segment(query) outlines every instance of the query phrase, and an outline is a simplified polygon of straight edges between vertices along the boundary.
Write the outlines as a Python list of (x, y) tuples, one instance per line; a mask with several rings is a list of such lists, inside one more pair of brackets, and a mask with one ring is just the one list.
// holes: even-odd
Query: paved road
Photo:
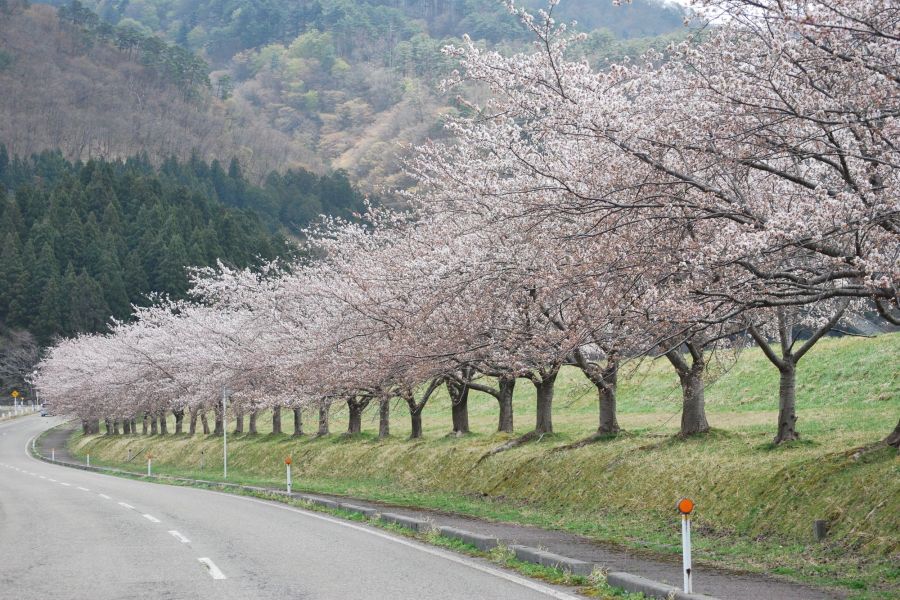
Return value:
[(185, 600), (199, 598), (246, 600), (255, 598), (360, 600), (451, 599), (536, 600), (576, 598), (569, 591), (531, 581), (488, 564), (390, 535), (380, 530), (273, 503), (202, 490), (151, 484), (47, 464), (27, 456), (25, 447), (33, 436), (54, 424), (56, 420), (32, 416), (0, 424), (0, 597), (19, 600), (152, 598)]

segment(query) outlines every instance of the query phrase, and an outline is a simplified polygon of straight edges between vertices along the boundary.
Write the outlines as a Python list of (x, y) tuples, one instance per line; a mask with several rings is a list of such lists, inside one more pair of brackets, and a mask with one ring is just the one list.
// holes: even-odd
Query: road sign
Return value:
[(13, 390), (11, 394), (13, 398), (18, 398), (20, 394), (18, 390)]

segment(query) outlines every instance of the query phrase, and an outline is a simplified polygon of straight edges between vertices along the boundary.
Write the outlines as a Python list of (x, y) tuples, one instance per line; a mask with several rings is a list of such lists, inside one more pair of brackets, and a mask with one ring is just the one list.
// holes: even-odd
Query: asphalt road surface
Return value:
[(278, 504), (210, 491), (153, 484), (51, 465), (30, 457), (25, 450), (30, 439), (58, 421), (32, 416), (0, 424), (0, 598), (12, 600), (91, 599), (276, 599), (393, 600), (416, 599), (566, 600), (575, 598), (570, 591), (527, 579), (487, 563), (394, 536), (381, 530)]

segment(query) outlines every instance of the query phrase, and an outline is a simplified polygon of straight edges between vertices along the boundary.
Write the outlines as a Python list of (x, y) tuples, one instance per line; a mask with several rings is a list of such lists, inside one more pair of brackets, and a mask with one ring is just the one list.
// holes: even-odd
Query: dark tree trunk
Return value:
[(249, 421), (249, 435), (254, 436), (258, 434), (257, 423), (258, 411), (254, 410), (250, 412)]
[(175, 418), (175, 434), (182, 434), (183, 430), (184, 410), (180, 409), (172, 412)]
[(680, 434), (684, 436), (707, 433), (710, 428), (705, 413), (704, 381), (703, 377), (706, 365), (701, 348), (689, 343), (687, 345), (692, 358), (692, 364), (688, 365), (688, 363), (677, 349), (670, 350), (666, 355), (678, 374), (683, 394), (683, 402)]
[(347, 398), (348, 413), (349, 411), (347, 434), (352, 435), (361, 433), (362, 427), (362, 415), (365, 409), (368, 405), (370, 401), (370, 397), (362, 396), (360, 397), (355, 396)]
[(797, 418), (796, 413), (796, 366), (793, 360), (783, 359), (780, 371), (779, 391), (779, 405), (778, 428), (774, 443), (778, 444), (799, 439), (799, 433), (796, 429)]
[(585, 376), (594, 384), (598, 392), (599, 421), (597, 433), (601, 435), (616, 435), (621, 431), (617, 421), (617, 412), (616, 403), (618, 364), (617, 353), (613, 350), (607, 351), (606, 366), (602, 368), (598, 365), (587, 360), (579, 349), (576, 353), (576, 359)]
[(165, 435), (168, 433), (167, 426), (167, 412), (164, 410), (159, 413), (159, 431), (160, 435)]
[(112, 423), (113, 425), (113, 433), (114, 435), (118, 435), (120, 434), (119, 427), (119, 420), (115, 419), (114, 419)]
[(235, 420), (235, 425), (234, 434), (244, 434), (244, 416), (243, 412), (236, 411)]
[(194, 436), (196, 433), (197, 428), (198, 410), (194, 408), (190, 410), (189, 416), (190, 414), (189, 421), (189, 435)]
[(513, 433), (514, 428), (513, 417), (513, 394), (516, 381), (514, 377), (502, 377), (499, 381), (499, 392), (497, 396), (499, 407), (499, 417), (498, 432)]
[(552, 414), (552, 405), (554, 394), (555, 381), (557, 377), (560, 367), (557, 365), (547, 369), (541, 369), (537, 375), (532, 380), (536, 389), (537, 403), (535, 432), (539, 434), (553, 433)]
[(130, 419), (123, 419), (122, 423), (123, 427), (123, 435), (127, 435), (131, 433), (130, 423)]
[(93, 419), (89, 421), (90, 430), (91, 434), (98, 435), (100, 434), (100, 419)]
[(325, 402), (320, 404), (319, 410), (319, 414), (317, 436), (329, 435), (329, 404)]
[(707, 433), (710, 428), (705, 413), (705, 393), (702, 367), (698, 369), (692, 369), (685, 375), (681, 379), (684, 400), (681, 424), (681, 435), (690, 435)]
[(105, 417), (104, 422), (106, 430), (106, 435), (109, 436), (113, 435), (112, 423), (110, 419)]
[(130, 421), (131, 429), (131, 433), (133, 434), (137, 434), (136, 421), (133, 417)]
[(272, 434), (282, 434), (281, 406), (275, 406), (272, 411)]
[(886, 445), (896, 448), (900, 451), (900, 420), (893, 431), (884, 441)]
[(142, 423), (142, 435), (148, 435), (149, 419), (149, 413), (145, 412), (143, 416)]
[(214, 410), (214, 418), (215, 416), (214, 429), (213, 434), (221, 436), (223, 432), (223, 421), (222, 408), (217, 404)]
[(390, 435), (390, 397), (382, 397), (379, 402), (379, 439), (384, 439)]
[(83, 435), (90, 435), (90, 430), (89, 421), (83, 418), (82, 423), (82, 429)]
[(410, 439), (420, 439), (423, 437), (422, 420), (422, 410), (420, 409), (410, 411), (411, 421), (411, 430)]
[(455, 386), (448, 386), (448, 390), (454, 390), (450, 392), (451, 400), (453, 434), (462, 435), (470, 433), (468, 411), (469, 386), (465, 384), (459, 387)]
[(599, 388), (599, 418), (598, 433), (602, 435), (616, 435), (621, 431), (617, 421), (616, 394), (617, 389), (615, 384), (603, 386)]
[(210, 430), (208, 418), (205, 409), (200, 414), (200, 418), (203, 434), (210, 435)]
[(293, 408), (293, 418), (294, 422), (293, 427), (293, 436), (298, 437), (303, 436), (302, 417), (302, 408)]
[(150, 435), (158, 435), (158, 422), (155, 416), (151, 416), (153, 417), (148, 417), (150, 421)]

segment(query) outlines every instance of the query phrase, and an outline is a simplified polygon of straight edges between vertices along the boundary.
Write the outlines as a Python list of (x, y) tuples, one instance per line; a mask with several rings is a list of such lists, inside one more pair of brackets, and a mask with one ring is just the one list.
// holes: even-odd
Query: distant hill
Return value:
[[(0, 137), (12, 154), (27, 155), (45, 150), (60, 150), (67, 159), (122, 158), (143, 152), (158, 164), (166, 155), (187, 159), (195, 153), (205, 160), (239, 158), (249, 172), (262, 176), (274, 169), (315, 162), (314, 156), (283, 133), (276, 131), (251, 111), (228, 110), (216, 97), (216, 90), (198, 81), (190, 84), (167, 77), (168, 68), (177, 69), (180, 65), (152, 64), (144, 48), (118, 48), (117, 40), (86, 34), (84, 28), (61, 19), (54, 8), (44, 5), (25, 6), (15, 0), (5, 0), (0, 7)], [(166, 52), (164, 47), (157, 55), (168, 61), (190, 55), (186, 52)]]
[[(86, 0), (82, 3), (59, 0), (65, 11), (79, 5), (95, 11), (102, 22), (157, 36), (203, 57), (210, 65), (211, 87), (189, 100), (121, 51), (97, 44), (85, 49), (46, 7), (34, 6), (0, 27), (0, 45), (16, 58), (0, 74), (0, 84), (11, 83), (19, 100), (0, 98), (0, 114), (8, 124), (0, 130), (16, 153), (60, 147), (67, 157), (124, 156), (144, 150), (153, 161), (170, 150), (183, 159), (194, 147), (205, 160), (238, 156), (249, 172), (260, 177), (271, 170), (298, 165), (318, 172), (343, 168), (363, 188), (408, 186), (399, 163), (409, 147), (442, 135), (441, 121), (456, 111), (455, 96), (441, 96), (436, 85), (455, 67), (439, 51), (466, 33), (483, 44), (509, 51), (525, 48), (529, 36), (498, 0), (228, 0)], [(662, 46), (683, 33), (682, 12), (676, 6), (641, 0), (618, 6), (607, 0), (563, 0), (556, 10), (560, 21), (578, 20), (580, 29), (592, 31), (583, 51), (594, 60), (637, 55), (652, 46)], [(53, 92), (38, 83), (37, 72), (50, 76)], [(546, 6), (545, 0), (527, 0), (526, 6)]]

